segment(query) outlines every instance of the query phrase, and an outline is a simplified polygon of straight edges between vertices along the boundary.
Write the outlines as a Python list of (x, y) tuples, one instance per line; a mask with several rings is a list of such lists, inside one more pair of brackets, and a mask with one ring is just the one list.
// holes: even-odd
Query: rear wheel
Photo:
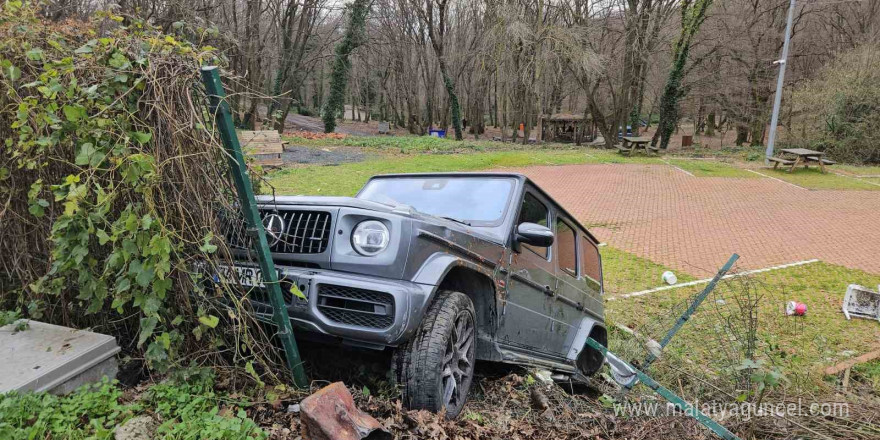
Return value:
[(404, 405), (411, 409), (424, 409), (437, 412), (445, 408), (447, 417), (451, 419), (457, 417), (466, 402), (473, 377), (476, 341), (474, 305), (466, 295), (452, 291), (440, 291), (431, 305), (415, 335), (407, 344), (396, 349), (394, 363), (397, 381), (401, 388)]

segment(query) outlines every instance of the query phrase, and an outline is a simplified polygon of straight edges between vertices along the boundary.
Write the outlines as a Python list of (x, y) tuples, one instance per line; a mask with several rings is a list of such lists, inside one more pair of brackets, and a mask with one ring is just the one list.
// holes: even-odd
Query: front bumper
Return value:
[[(429, 298), (436, 286), (329, 270), (281, 266), (276, 266), (293, 328), (340, 338), (341, 342), (376, 348), (399, 345), (407, 340), (418, 326)], [(271, 306), (267, 303), (266, 289), (254, 288), (248, 295), (256, 311), (266, 317), (271, 316)], [(306, 297), (307, 301), (288, 293), (291, 285), (297, 286)], [(363, 308), (375, 307), (367, 313)]]

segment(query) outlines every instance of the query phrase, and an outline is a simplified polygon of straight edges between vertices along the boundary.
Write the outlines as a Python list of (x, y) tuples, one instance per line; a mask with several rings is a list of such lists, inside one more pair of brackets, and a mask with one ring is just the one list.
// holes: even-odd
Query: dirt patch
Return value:
[(296, 164), (331, 165), (336, 165), (344, 163), (359, 162), (366, 160), (368, 156), (362, 152), (359, 148), (351, 147), (320, 148), (289, 145), (284, 147), (284, 153), (281, 154), (285, 165)]

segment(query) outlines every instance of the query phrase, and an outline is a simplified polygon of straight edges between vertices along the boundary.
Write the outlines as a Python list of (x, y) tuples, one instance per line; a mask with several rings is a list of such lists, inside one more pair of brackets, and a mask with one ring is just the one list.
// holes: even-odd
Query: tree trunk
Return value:
[(660, 119), (655, 137), (652, 141), (652, 145), (656, 145), (656, 137), (660, 137), (660, 149), (668, 148), (671, 137), (676, 128), (679, 117), (679, 100), (684, 96), (685, 92), (682, 88), (682, 82), (684, 74), (684, 68), (687, 61), (692, 38), (697, 32), (705, 17), (706, 13), (713, 0), (694, 0), (685, 2), (681, 6), (681, 34), (674, 47), (673, 54), (673, 65), (668, 77), (660, 103)]
[(340, 109), (344, 109), (344, 101), (345, 91), (351, 66), (349, 58), (352, 51), (362, 43), (366, 18), (369, 12), (370, 0), (355, 0), (348, 8), (349, 17), (348, 26), (341, 42), (336, 46), (335, 55), (330, 81), (330, 94), (322, 114), (325, 133), (332, 133), (336, 126), (336, 116)]
[(714, 111), (711, 111), (707, 116), (705, 135), (712, 138), (715, 134), (716, 122), (716, 115)]
[(748, 141), (749, 133), (747, 126), (737, 122), (736, 129), (736, 134), (735, 145), (740, 146)]

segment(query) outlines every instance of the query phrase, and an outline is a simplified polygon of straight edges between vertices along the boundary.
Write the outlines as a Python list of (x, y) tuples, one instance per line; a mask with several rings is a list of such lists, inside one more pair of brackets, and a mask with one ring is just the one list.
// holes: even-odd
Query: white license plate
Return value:
[(239, 266), (218, 266), (218, 275), (215, 281), (218, 282), (223, 281), (237, 283), (244, 286), (265, 288), (265, 286), (262, 275), (261, 269), (255, 267)]

